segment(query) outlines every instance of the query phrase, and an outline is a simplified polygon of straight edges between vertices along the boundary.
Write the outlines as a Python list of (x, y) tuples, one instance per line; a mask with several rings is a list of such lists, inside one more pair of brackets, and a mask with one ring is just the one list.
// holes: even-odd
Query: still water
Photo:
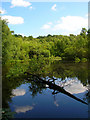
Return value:
[[(12, 116), (15, 118), (88, 118), (88, 95), (87, 97), (88, 89), (88, 84), (89, 86), (88, 79), (88, 71), (89, 71), (87, 62), (83, 64), (81, 63), (76, 63), (78, 64), (72, 63), (60, 63), (58, 60), (57, 62), (53, 62), (45, 65), (44, 63), (44, 68), (42, 74), (36, 74), (43, 80), (48, 81), (48, 82), (47, 84), (43, 83), (40, 81), (35, 77), (28, 75), (24, 75), (17, 77), (13, 77), (9, 76), (11, 75), (10, 71), (15, 71), (15, 69), (10, 67), (9, 72), (6, 72), (9, 77), (8, 76), (6, 80), (6, 74), (3, 74), (3, 108), (5, 109), (9, 109), (9, 112), (14, 115)], [(61, 88), (61, 92), (59, 91), (54, 87), (54, 88), (49, 86), (49, 82), (51, 83), (56, 85), (60, 87)], [(4, 68), (3, 71), (4, 73), (6, 70), (6, 68)], [(40, 66), (41, 70), (40, 68), (41, 71), (43, 67)], [(29, 70), (26, 71), (30, 72)], [(39, 71), (38, 71), (39, 73), (41, 72)], [(74, 95), (75, 97), (75, 98), (73, 97)], [(36, 76), (35, 72), (34, 73)], [(63, 91), (64, 89), (64, 93)]]

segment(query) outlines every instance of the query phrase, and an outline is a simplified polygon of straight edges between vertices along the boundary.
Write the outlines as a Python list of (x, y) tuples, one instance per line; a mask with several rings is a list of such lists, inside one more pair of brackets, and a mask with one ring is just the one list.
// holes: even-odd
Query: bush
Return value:
[(44, 57), (49, 57), (50, 55), (50, 54), (49, 50), (43, 50), (41, 53), (41, 55), (44, 55)]
[(75, 59), (75, 62), (80, 62), (80, 60), (77, 56)]
[(83, 58), (82, 57), (81, 62), (87, 62), (87, 58)]

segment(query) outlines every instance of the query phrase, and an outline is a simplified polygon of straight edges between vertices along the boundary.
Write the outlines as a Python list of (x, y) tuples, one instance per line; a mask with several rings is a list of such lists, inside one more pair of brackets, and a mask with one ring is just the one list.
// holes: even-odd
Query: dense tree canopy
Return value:
[(29, 37), (24, 36), (24, 37), (21, 35), (14, 34), (14, 31), (10, 31), (9, 27), (8, 26), (6, 21), (5, 20), (1, 20), (2, 22), (2, 50), (3, 64), (13, 61), (18, 60), (27, 61), (33, 59), (31, 58), (36, 58), (43, 57), (49, 59), (55, 58), (58, 57), (61, 59), (59, 60), (64, 60), (80, 62), (80, 61), (87, 62), (85, 61), (89, 60), (88, 53), (89, 55), (88, 47), (89, 49), (88, 44), (89, 46), (88, 40), (89, 32), (90, 30), (88, 30), (88, 31), (84, 28), (83, 27), (79, 35), (75, 35), (71, 34), (69, 36), (61, 35), (50, 35), (50, 34), (46, 36), (40, 36), (36, 38), (34, 38), (30, 35)]

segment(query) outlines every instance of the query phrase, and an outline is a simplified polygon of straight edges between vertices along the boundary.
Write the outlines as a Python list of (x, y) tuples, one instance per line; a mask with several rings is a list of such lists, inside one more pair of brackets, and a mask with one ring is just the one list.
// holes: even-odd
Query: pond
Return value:
[[(24, 66), (23, 70), (28, 72), (26, 73), (31, 73), (31, 75), (29, 74), (24, 74), (24, 72), (23, 71), (21, 75), (20, 72), (20, 66), (23, 64), (16, 64), (11, 66), (10, 68), (5, 66), (3, 68), (3, 110), (5, 110), (5, 113), (11, 113), (7, 115), (6, 116), (6, 117), (22, 118), (88, 118), (88, 100), (89, 102), (88, 93), (88, 89), (89, 83), (88, 78), (88, 74), (90, 71), (88, 67), (90, 63), (62, 63), (59, 61), (53, 61), (55, 62), (51, 62), (38, 64), (39, 67), (36, 66), (36, 64), (32, 66), (32, 71), (31, 68), (31, 63), (29, 63), (27, 69), (25, 68), (26, 66), (22, 65)], [(42, 81), (47, 81), (47, 83), (46, 83)], [(17, 68), (19, 68), (19, 71), (16, 69)], [(3, 117), (5, 117), (5, 116), (4, 114)], [(17, 67), (15, 68), (16, 65)]]

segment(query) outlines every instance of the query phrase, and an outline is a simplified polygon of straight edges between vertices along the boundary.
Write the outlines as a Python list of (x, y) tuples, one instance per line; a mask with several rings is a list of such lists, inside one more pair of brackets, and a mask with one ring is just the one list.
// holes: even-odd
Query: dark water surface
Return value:
[[(87, 97), (89, 81), (88, 80), (88, 74), (90, 71), (88, 67), (90, 65), (87, 63), (61, 63), (58, 61), (54, 62), (53, 62), (45, 64), (37, 68), (34, 67), (38, 67), (36, 65), (32, 67), (32, 71), (30, 71), (30, 63), (27, 70), (28, 72), (36, 75), (37, 74), (40, 78), (49, 82), (52, 81), (54, 84), (59, 86), (66, 91), (77, 98), (78, 98), (82, 101), (77, 100), (63, 92), (58, 92), (58, 90), (54, 89), (47, 84), (44, 84), (41, 82), (35, 77), (27, 75), (22, 74), (20, 73), (24, 73), (19, 70), (21, 69), (25, 71), (26, 71), (25, 65), (24, 68), (20, 68), (20, 63), (19, 66), (16, 63), (14, 67), (14, 64), (13, 67), (9, 68), (7, 67), (3, 67), (3, 109), (5, 110), (9, 109), (8, 110), (10, 114), (9, 116), (12, 117), (12, 114), (14, 118), (88, 118), (88, 95)], [(33, 71), (36, 69), (34, 73)], [(16, 68), (18, 68), (20, 69), (16, 69)], [(17, 67), (15, 68), (16, 65)]]

